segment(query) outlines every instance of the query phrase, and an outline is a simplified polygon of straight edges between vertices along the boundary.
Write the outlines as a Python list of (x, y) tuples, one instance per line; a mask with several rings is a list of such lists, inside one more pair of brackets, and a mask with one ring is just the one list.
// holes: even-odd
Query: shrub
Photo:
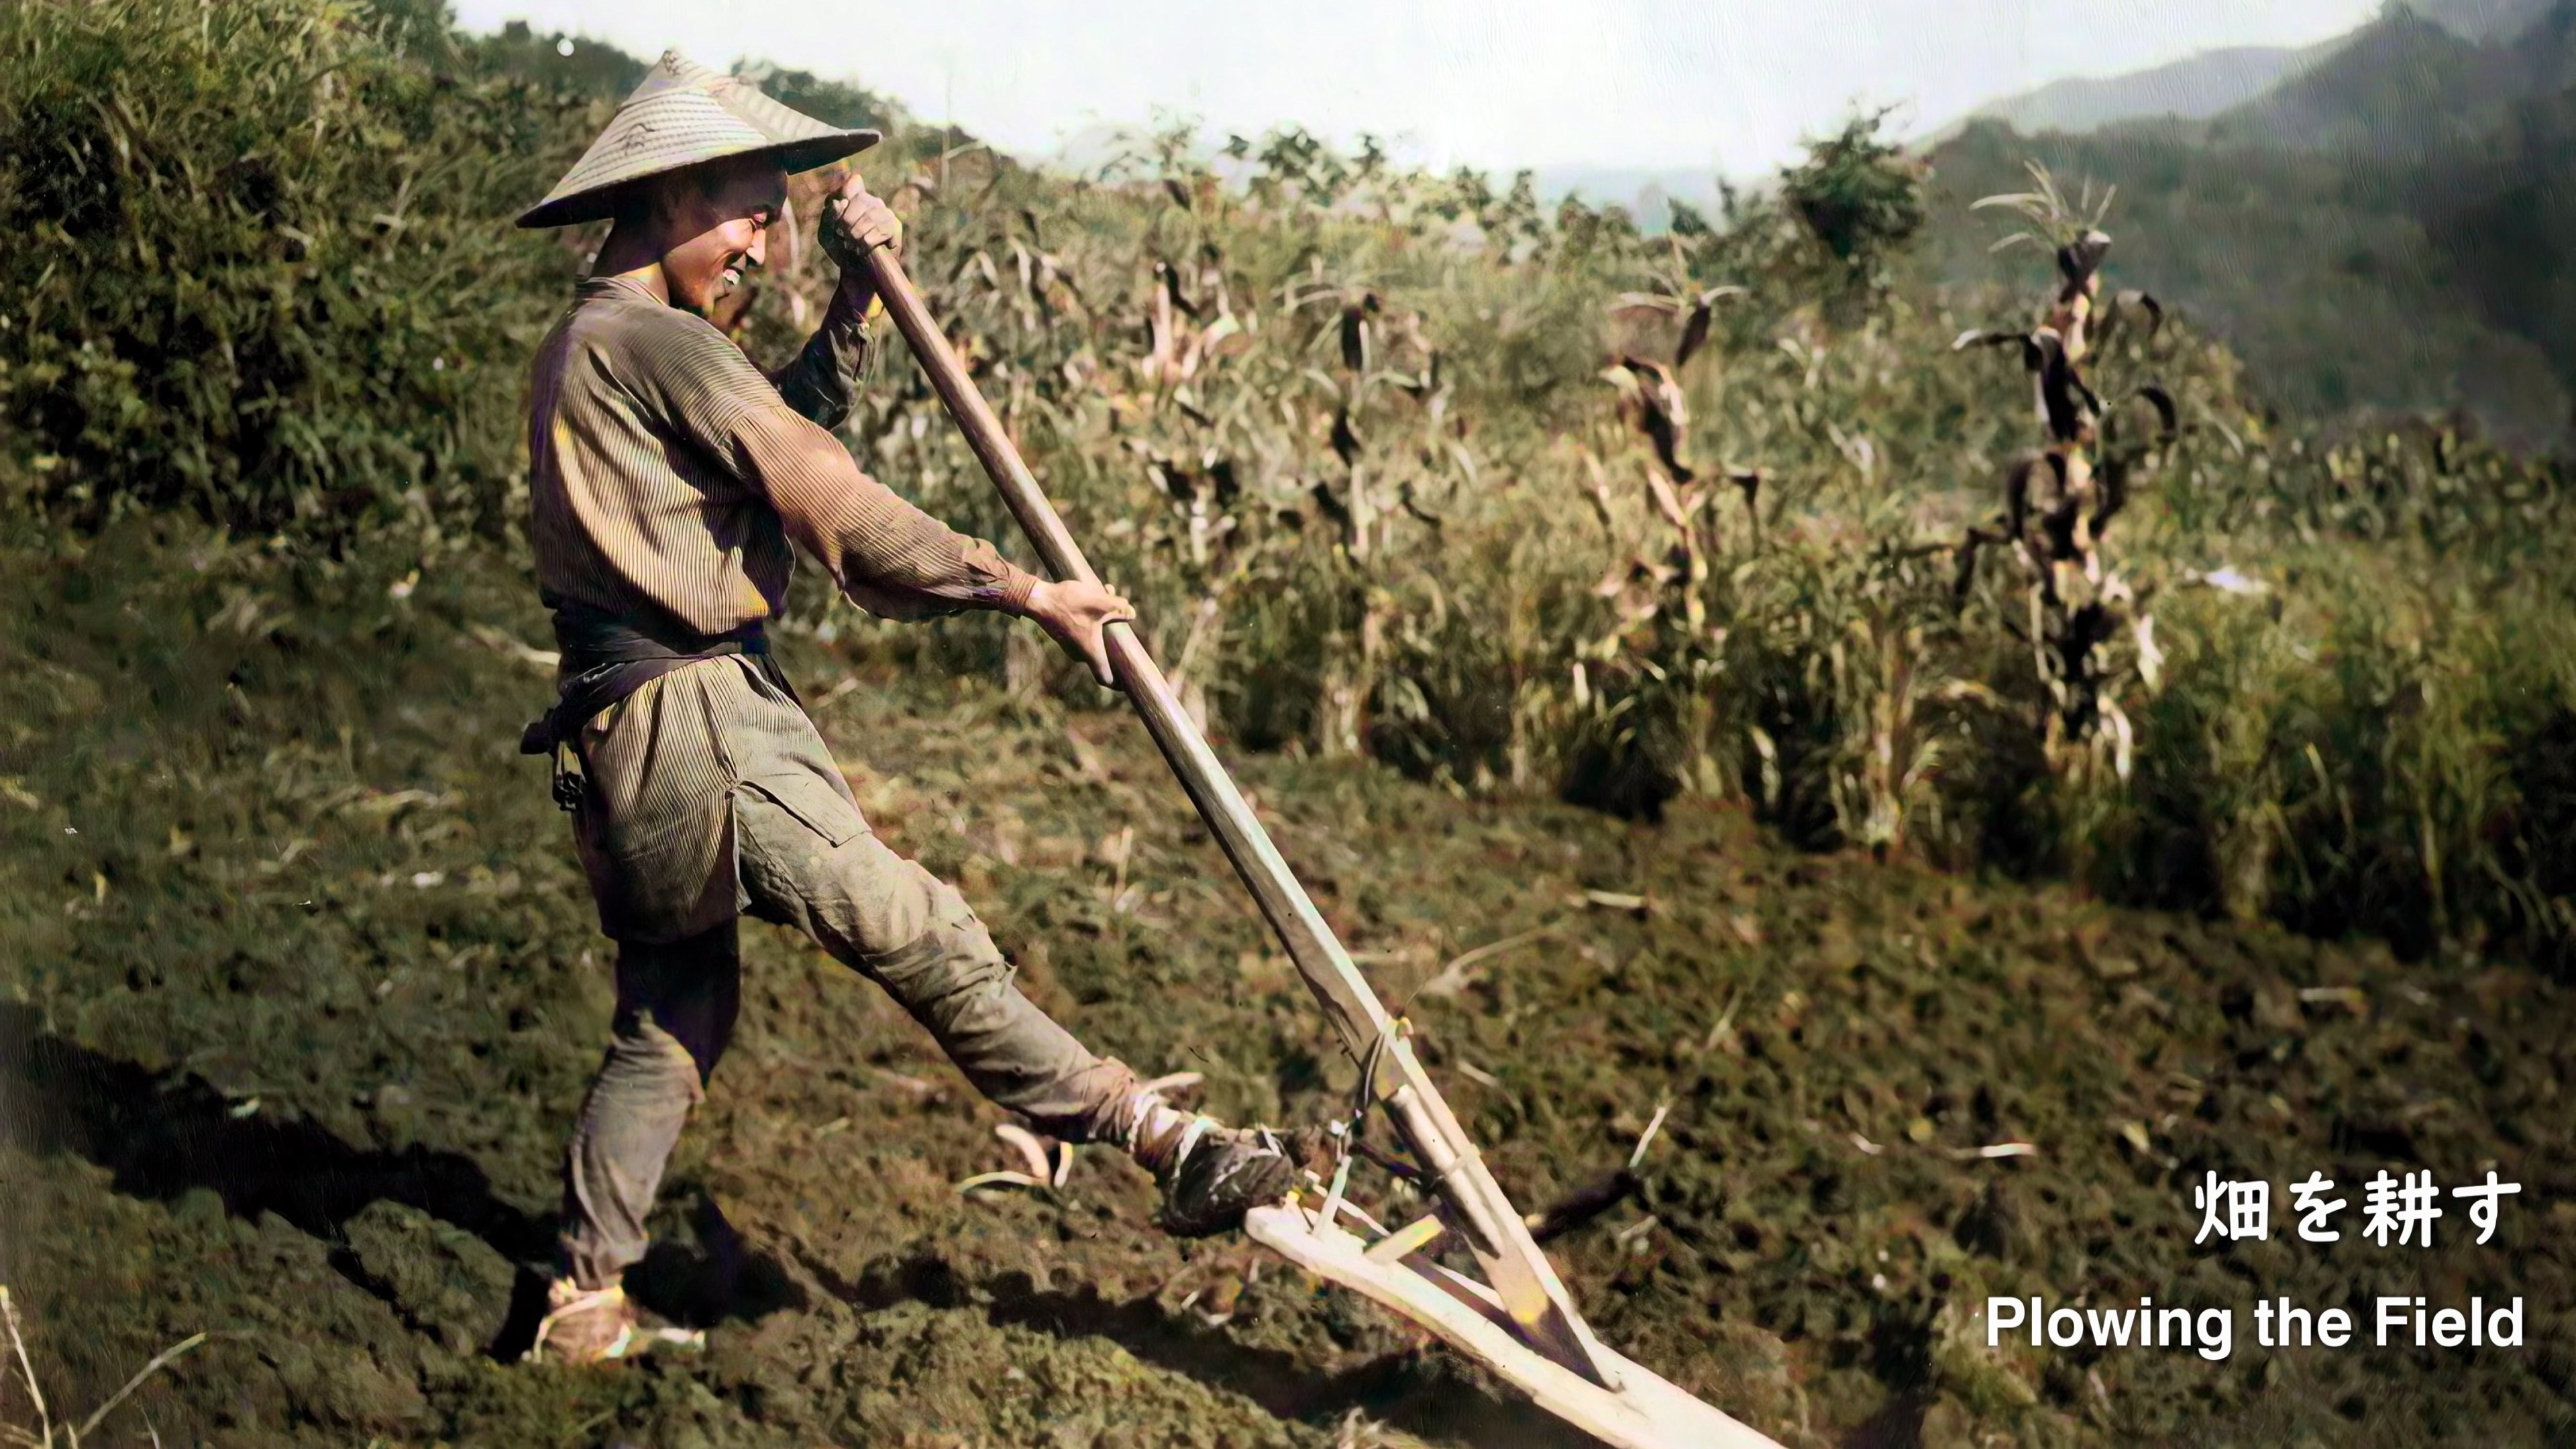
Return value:
[(176, 7), (131, 0), (28, 0), (0, 11), (0, 224), (21, 242), (0, 259), (0, 416), (35, 460), (26, 501), (89, 525), (129, 508), (185, 508), (234, 527), (338, 543), (397, 523), (428, 545), (444, 531), (500, 527), (518, 430), (508, 406), (564, 269), (561, 248), (506, 227), (507, 216), (544, 190), (591, 120), (587, 103), (407, 60), (397, 42), (418, 37), (416, 20), (309, 0), (240, 0), (220, 6)]

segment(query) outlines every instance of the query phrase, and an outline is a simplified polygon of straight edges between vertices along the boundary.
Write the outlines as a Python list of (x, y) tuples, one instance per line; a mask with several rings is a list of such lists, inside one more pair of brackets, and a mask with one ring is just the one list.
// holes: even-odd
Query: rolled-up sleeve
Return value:
[[(993, 543), (956, 532), (866, 474), (832, 435), (800, 412), (738, 349), (710, 326), (679, 326), (649, 349), (644, 382), (671, 428), (744, 486), (760, 491), (780, 517), (787, 536), (822, 563), (846, 597), (882, 618), (924, 620), (975, 608), (1023, 611), (1038, 579), (1003, 558)], [(807, 349), (810, 356), (831, 330), (827, 327)]]

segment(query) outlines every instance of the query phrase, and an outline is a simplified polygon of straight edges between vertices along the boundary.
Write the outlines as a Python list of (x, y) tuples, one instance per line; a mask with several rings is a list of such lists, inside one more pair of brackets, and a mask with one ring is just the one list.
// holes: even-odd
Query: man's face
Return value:
[(768, 229), (781, 216), (787, 196), (787, 174), (776, 164), (755, 159), (732, 165), (709, 177), (677, 177), (667, 194), (665, 248), (661, 262), (672, 305), (707, 316), (718, 300), (741, 285), (747, 270), (764, 265)]

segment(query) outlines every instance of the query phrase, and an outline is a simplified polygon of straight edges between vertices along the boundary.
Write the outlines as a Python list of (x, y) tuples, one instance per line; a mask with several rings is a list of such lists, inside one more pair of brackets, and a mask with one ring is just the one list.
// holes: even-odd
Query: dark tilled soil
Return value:
[[(214, 551), (122, 538), (77, 561), (12, 554), (0, 572), (0, 1121), (0, 1265), (56, 1421), (77, 1422), (165, 1346), (208, 1334), (120, 1405), (88, 1443), (655, 1445), (1539, 1445), (1576, 1442), (1405, 1326), (1232, 1240), (1179, 1245), (1152, 1231), (1142, 1174), (1092, 1151), (1059, 1194), (954, 1191), (958, 1179), (1012, 1164), (978, 1100), (898, 1011), (797, 938), (748, 927), (745, 1027), (674, 1167), (655, 1252), (631, 1285), (664, 1318), (711, 1327), (709, 1348), (591, 1375), (503, 1363), (532, 1327), (561, 1136), (605, 1034), (609, 961), (538, 768), (513, 746), (549, 684), (510, 644), (541, 635), (503, 570), (463, 569), (398, 600), (355, 576), (301, 586)], [(1683, 807), (1644, 827), (1537, 800), (1474, 802), (1364, 766), (1271, 758), (1243, 762), (1264, 817), (1390, 1002), (1405, 1004), (1443, 1088), (1525, 1208), (1543, 1206), (1620, 1168), (1662, 1105), (1630, 1198), (1551, 1245), (1596, 1327), (1625, 1352), (1793, 1445), (2541, 1443), (2570, 1437), (2568, 993), (2511, 962), (2400, 965), (2382, 948), (2104, 908), (2062, 892), (1782, 851), (1732, 809)], [(1196, 1070), (1216, 1111), (1312, 1125), (1344, 1109), (1353, 1074), (1132, 723), (878, 666), (800, 636), (785, 655), (880, 831), (968, 890), (1041, 1002), (1147, 1071)], [(1985, 1348), (1987, 1295), (2236, 1309), (2234, 1352)], [(2482, 1248), (2455, 1204), (2429, 1250), (2360, 1239), (2361, 1183), (2384, 1166), (2466, 1183), (2492, 1167), (2523, 1186)], [(2371, 1298), (2524, 1300), (2525, 1345), (2471, 1352), (2369, 1347)], [(2197, 1246), (2192, 1188), (2207, 1171), (2274, 1184), (2271, 1240)], [(2256, 1348), (2253, 1302), (2352, 1309), (2365, 1337), (2344, 1350)], [(2341, 1185), (2343, 1243), (2299, 1242), (2278, 1198), (2318, 1169)], [(23, 1383), (9, 1379), (0, 1424), (35, 1426)], [(1517, 937), (1463, 972), (1443, 964)]]

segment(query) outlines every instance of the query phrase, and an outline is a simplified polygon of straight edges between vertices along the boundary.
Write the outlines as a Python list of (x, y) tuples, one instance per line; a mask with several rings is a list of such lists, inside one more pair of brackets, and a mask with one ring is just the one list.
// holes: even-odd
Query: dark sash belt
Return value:
[(521, 754), (554, 756), (553, 794), (566, 811), (579, 808), (580, 780), (563, 769), (562, 752), (593, 717), (655, 679), (695, 663), (728, 656), (754, 655), (774, 678), (765, 631), (758, 621), (720, 635), (697, 635), (564, 601), (548, 600), (554, 605), (553, 626), (561, 657), (557, 703), (525, 727), (520, 742)]

